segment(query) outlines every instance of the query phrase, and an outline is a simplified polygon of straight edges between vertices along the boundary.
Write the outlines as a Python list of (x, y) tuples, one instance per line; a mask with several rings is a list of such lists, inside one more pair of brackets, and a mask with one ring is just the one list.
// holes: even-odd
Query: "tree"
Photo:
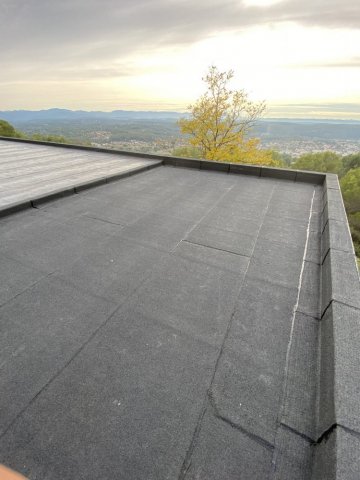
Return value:
[(358, 168), (349, 170), (344, 177), (340, 180), (341, 189), (344, 201), (348, 213), (354, 213), (360, 211), (360, 167)]
[(15, 128), (9, 123), (7, 121), (3, 120), (0, 119), (0, 136), (9, 137), (19, 137), (22, 135), (18, 132), (17, 132)]
[(360, 167), (349, 170), (341, 180), (340, 183), (342, 193), (347, 213), (356, 255), (360, 258)]
[(343, 169), (341, 173), (341, 176), (345, 175), (349, 170), (359, 168), (360, 166), (360, 152), (348, 155), (343, 157)]
[(291, 165), (294, 169), (315, 171), (320, 172), (336, 173), (337, 175), (342, 169), (343, 165), (341, 157), (334, 152), (329, 151), (325, 152), (322, 152), (305, 154), (301, 156)]
[(354, 245), (355, 252), (358, 258), (358, 264), (360, 267), (360, 261), (359, 263), (360, 257), (360, 211), (352, 214), (348, 214), (348, 219)]
[(201, 158), (201, 153), (199, 149), (191, 145), (187, 145), (189, 146), (183, 146), (175, 148), (172, 152), (172, 155), (176, 157), (197, 158)]
[(200, 157), (211, 160), (272, 165), (278, 165), (277, 161), (270, 152), (261, 150), (259, 146), (259, 140), (255, 138), (250, 138), (249, 134), (257, 119), (264, 113), (265, 107), (264, 102), (255, 103), (249, 100), (248, 95), (244, 90), (231, 90), (228, 85), (234, 75), (233, 71), (221, 72), (213, 65), (203, 80), (207, 86), (207, 90), (194, 104), (189, 106), (190, 118), (184, 118), (179, 121), (181, 132), (189, 136), (189, 144), (198, 152)]

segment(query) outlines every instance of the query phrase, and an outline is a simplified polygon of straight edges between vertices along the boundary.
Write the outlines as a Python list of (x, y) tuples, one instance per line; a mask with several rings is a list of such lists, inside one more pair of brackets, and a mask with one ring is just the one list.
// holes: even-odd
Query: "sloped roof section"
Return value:
[[(144, 165), (153, 168), (92, 188), (94, 177), (64, 199), (60, 190), (51, 196), (27, 199), (32, 207), (12, 214), (5, 208), (0, 223), (0, 461), (29, 477), (68, 480), (76, 478), (210, 480), (254, 479), (301, 480), (355, 479), (359, 477), (360, 407), (358, 386), (360, 323), (359, 277), (338, 182), (336, 176), (166, 157), (143, 156)], [(123, 158), (119, 152), (110, 158), (138, 159), (132, 153)], [(74, 153), (70, 148), (58, 149), (56, 155)]]

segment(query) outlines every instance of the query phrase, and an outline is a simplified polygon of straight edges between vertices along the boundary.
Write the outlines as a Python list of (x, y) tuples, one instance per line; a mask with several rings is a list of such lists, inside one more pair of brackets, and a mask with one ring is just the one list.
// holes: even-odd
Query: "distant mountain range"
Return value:
[[(94, 120), (98, 119), (141, 120), (149, 120), (153, 119), (160, 120), (175, 120), (186, 115), (186, 113), (171, 111), (139, 111), (115, 110), (110, 112), (96, 111), (73, 110), (56, 108), (35, 111), (29, 110), (0, 111), (0, 118), (12, 122), (40, 121), (67, 120), (78, 120), (85, 119)], [(327, 124), (360, 125), (360, 121), (356, 120), (320, 119), (274, 118), (264, 118), (259, 122), (270, 123), (280, 123), (315, 124)]]
[(176, 120), (182, 116), (184, 116), (184, 114), (178, 112), (158, 111), (137, 111), (115, 110), (111, 112), (74, 110), (54, 108), (51, 109), (35, 111), (25, 110), (0, 111), (0, 118), (10, 122), (43, 121), (66, 120), (79, 120), (86, 119), (93, 120), (100, 119), (141, 120), (154, 119), (163, 120), (167, 119), (172, 120)]

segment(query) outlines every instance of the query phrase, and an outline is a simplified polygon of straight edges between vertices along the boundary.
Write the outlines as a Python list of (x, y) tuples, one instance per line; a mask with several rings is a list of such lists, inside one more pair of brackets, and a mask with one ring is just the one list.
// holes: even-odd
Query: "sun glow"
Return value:
[(243, 0), (243, 4), (246, 6), (253, 7), (269, 7), (282, 2), (283, 0)]

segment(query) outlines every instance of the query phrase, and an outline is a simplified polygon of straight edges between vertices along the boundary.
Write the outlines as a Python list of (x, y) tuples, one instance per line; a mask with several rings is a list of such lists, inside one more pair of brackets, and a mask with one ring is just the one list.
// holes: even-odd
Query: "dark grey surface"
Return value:
[(353, 480), (358, 480), (360, 472), (359, 465), (360, 438), (357, 433), (347, 431), (340, 426), (338, 426), (322, 441), (320, 445), (316, 447), (315, 454), (314, 470), (312, 480), (336, 480), (340, 479)]
[(22, 264), (16, 260), (7, 257), (3, 255), (0, 255), (0, 261), (2, 273), (0, 280), (0, 304), (4, 304), (6, 301), (11, 299), (25, 290), (44, 276), (44, 273)]
[(284, 405), (281, 420), (283, 424), (298, 432), (313, 441), (317, 440), (317, 406), (318, 390), (319, 368), (319, 336), (320, 324), (318, 320), (301, 313), (296, 313), (293, 326), (292, 339), (290, 346), (287, 370), (287, 380)]
[(333, 189), (329, 189), (325, 191), (323, 200), (324, 208), (322, 212), (322, 231), (326, 224), (329, 219), (344, 222), (346, 222), (346, 214), (340, 190)]
[(296, 300), (296, 289), (290, 289), (262, 281), (249, 279), (245, 281), (232, 320), (227, 341), (216, 372), (211, 393), (217, 409), (220, 415), (241, 426), (273, 445), (276, 431), (285, 372), (286, 354), (290, 336), (293, 310)]
[(320, 230), (318, 229), (309, 230), (308, 245), (307, 251), (305, 259), (306, 261), (315, 263), (320, 264), (320, 247), (321, 237)]
[(359, 366), (360, 350), (358, 339), (360, 335), (360, 310), (332, 301), (321, 322), (321, 340), (322, 344), (321, 357), (321, 388), (320, 403), (323, 407), (320, 412), (318, 430), (319, 436), (335, 424), (339, 424), (350, 429), (360, 432), (360, 387), (359, 382), (360, 370)]
[(320, 277), (321, 273), (320, 266), (313, 262), (305, 261), (303, 265), (303, 272), (299, 300), (298, 311), (315, 318), (320, 318)]
[(359, 275), (355, 260), (354, 254), (332, 249), (330, 249), (322, 265), (322, 287), (321, 310), (322, 316), (331, 301), (337, 301), (355, 307), (360, 308), (360, 286)]
[(245, 480), (262, 480), (267, 477), (270, 473), (273, 450), (240, 430), (235, 428), (221, 419), (214, 416), (210, 407), (203, 420), (202, 425), (197, 442), (191, 456), (191, 464), (187, 466), (186, 473), (183, 478), (194, 480), (204, 479), (209, 480), (236, 480), (240, 479)]
[(45, 479), (112, 479), (116, 478), (139, 479), (175, 478), (178, 474), (202, 404), (202, 393), (212, 374), (217, 353), (215, 348), (206, 345), (148, 318), (126, 312), (115, 314), (89, 345), (68, 367), (65, 374), (58, 377), (16, 423), (3, 440), (1, 449), (4, 462), (14, 466), (25, 465), (21, 470), (31, 478), (37, 475)]
[(106, 301), (101, 298), (90, 295), (61, 280), (55, 274), (44, 278), (5, 304), (1, 309), (1, 333), (0, 337), (1, 369), (0, 432), (2, 433), (43, 388), (72, 358), (96, 329), (105, 321), (115, 308), (115, 304)]
[(349, 228), (347, 222), (342, 222), (335, 220), (330, 219), (325, 225), (323, 234), (322, 238), (321, 251), (321, 261), (323, 261), (330, 248), (338, 250), (354, 254), (354, 249), (349, 232)]
[[(0, 308), (1, 350), (0, 403), (3, 433), (0, 439), (0, 461), (35, 479), (204, 479), (307, 478), (312, 454), (307, 437), (313, 436), (314, 394), (316, 387), (317, 325), (314, 296), (312, 288), (316, 288), (318, 261), (304, 267), (304, 259), (314, 258), (316, 235), (311, 239), (310, 232), (318, 233), (313, 214), (320, 212), (319, 187), (290, 181), (170, 167), (163, 167), (112, 183), (107, 184), (0, 220), (0, 254), (5, 266), (0, 273), (3, 296)], [(308, 316), (294, 313), (299, 308)]]
[(215, 248), (209, 248), (203, 245), (199, 245), (191, 243), (186, 240), (184, 240), (179, 243), (174, 251), (175, 254), (188, 259), (206, 263), (207, 264), (222, 269), (229, 270), (235, 274), (239, 274), (239, 272), (245, 272), (249, 262), (249, 258), (241, 255), (237, 255), (230, 252), (219, 250)]
[(313, 453), (314, 447), (308, 440), (296, 434), (285, 427), (281, 426), (277, 433), (275, 453), (273, 459), (273, 476), (269, 478), (276, 480), (309, 480), (311, 477), (312, 469)]
[(260, 280), (265, 280), (270, 283), (285, 287), (297, 288), (299, 281), (299, 276), (303, 260), (304, 246), (299, 246), (288, 244), (281, 242), (270, 242), (259, 237), (252, 256), (248, 272), (248, 277)]

